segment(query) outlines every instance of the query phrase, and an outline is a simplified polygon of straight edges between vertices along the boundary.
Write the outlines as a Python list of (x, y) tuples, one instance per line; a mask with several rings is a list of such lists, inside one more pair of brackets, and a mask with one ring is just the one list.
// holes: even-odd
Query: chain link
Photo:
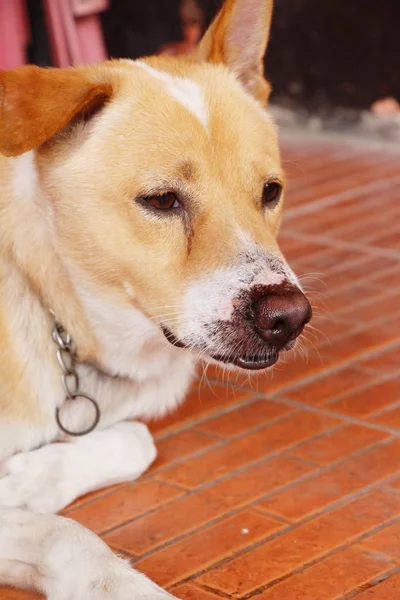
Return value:
[(57, 407), (56, 412), (56, 420), (59, 427), (65, 434), (76, 437), (83, 436), (91, 432), (95, 429), (99, 422), (101, 414), (98, 404), (92, 397), (80, 391), (80, 383), (79, 376), (76, 370), (77, 361), (76, 356), (76, 351), (71, 336), (56, 319), (52, 310), (50, 312), (53, 318), (53, 322), (52, 339), (57, 347), (56, 356), (63, 372), (62, 377), (62, 381), (66, 396), (65, 398), (66, 402), (75, 400), (79, 398), (83, 399), (92, 405), (95, 413), (92, 425), (87, 429), (80, 432), (73, 432), (64, 427), (61, 420), (61, 408)]

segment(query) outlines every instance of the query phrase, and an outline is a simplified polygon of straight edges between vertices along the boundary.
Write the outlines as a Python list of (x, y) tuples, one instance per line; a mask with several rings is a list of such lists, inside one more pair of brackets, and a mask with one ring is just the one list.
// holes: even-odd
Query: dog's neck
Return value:
[[(95, 340), (90, 326), (76, 295), (70, 276), (62, 258), (59, 254), (53, 228), (52, 202), (47, 198), (40, 181), (34, 152), (30, 152), (16, 158), (8, 160), (11, 177), (11, 195), (6, 210), (7, 226), (3, 228), (12, 239), (5, 239), (5, 248), (14, 264), (28, 283), (29, 292), (34, 294), (39, 300), (45, 312), (51, 308), (73, 337), (84, 360), (94, 361), (96, 357)], [(8, 223), (12, 220), (12, 226)]]
[[(35, 294), (46, 313), (50, 307), (59, 321), (72, 337), (77, 348), (79, 361), (93, 366), (107, 375), (130, 378), (138, 381), (157, 375), (156, 371), (167, 369), (171, 361), (175, 362), (179, 352), (168, 344), (159, 328), (128, 301), (117, 309), (113, 298), (102, 298), (94, 283), (64, 257), (58, 247), (53, 222), (52, 204), (41, 184), (34, 153), (28, 153), (12, 161), (12, 174), (13, 198), (8, 209), (14, 225), (6, 230), (12, 231), (13, 239), (7, 241), (10, 255), (15, 265), (29, 283), (29, 292)], [(156, 361), (149, 359), (155, 357)]]
[(94, 284), (86, 280), (75, 268), (75, 278), (77, 294), (86, 314), (97, 341), (97, 367), (111, 375), (133, 379), (138, 382), (164, 374), (175, 360), (185, 358), (180, 350), (170, 345), (164, 336), (160, 327), (143, 314), (134, 304), (128, 301), (123, 305), (120, 297), (117, 303), (112, 296), (107, 297), (99, 294)]

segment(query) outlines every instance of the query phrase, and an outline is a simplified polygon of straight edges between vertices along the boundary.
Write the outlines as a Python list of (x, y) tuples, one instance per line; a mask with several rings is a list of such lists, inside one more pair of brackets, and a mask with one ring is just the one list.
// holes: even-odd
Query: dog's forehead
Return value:
[(163, 88), (164, 92), (174, 99), (197, 118), (201, 125), (207, 129), (208, 123), (209, 112), (204, 92), (201, 85), (191, 78), (187, 77), (174, 75), (166, 71), (156, 69), (143, 61), (136, 61), (135, 65), (145, 71), (148, 76), (158, 81)]
[(219, 126), (226, 126), (231, 131), (236, 127), (253, 125), (259, 133), (263, 132), (272, 138), (276, 138), (275, 126), (267, 111), (250, 95), (246, 92), (235, 76), (223, 66), (207, 63), (199, 63), (159, 57), (153, 57), (136, 61), (124, 60), (118, 62), (144, 76), (142, 80), (153, 90), (158, 88), (157, 101), (161, 101), (167, 105), (169, 99), (176, 108), (181, 109), (182, 118), (189, 115), (195, 118), (198, 123), (208, 134), (217, 120)]

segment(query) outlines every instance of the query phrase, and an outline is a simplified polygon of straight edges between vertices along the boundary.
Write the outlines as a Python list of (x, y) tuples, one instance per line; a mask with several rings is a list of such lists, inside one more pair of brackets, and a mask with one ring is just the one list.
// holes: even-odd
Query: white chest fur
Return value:
[[(104, 427), (128, 418), (157, 418), (175, 409), (183, 399), (193, 378), (194, 370), (194, 358), (186, 352), (171, 346), (166, 340), (158, 327), (133, 306), (116, 307), (115, 303), (106, 301), (93, 291), (80, 287), (77, 292), (84, 307), (98, 344), (99, 367), (104, 369), (106, 375), (94, 367), (83, 365), (79, 367), (82, 391), (94, 397), (98, 403), (102, 414), (100, 425)], [(87, 403), (83, 402), (78, 406), (70, 406), (66, 412), (67, 424), (74, 430), (90, 425), (90, 420), (93, 416), (93, 408)]]

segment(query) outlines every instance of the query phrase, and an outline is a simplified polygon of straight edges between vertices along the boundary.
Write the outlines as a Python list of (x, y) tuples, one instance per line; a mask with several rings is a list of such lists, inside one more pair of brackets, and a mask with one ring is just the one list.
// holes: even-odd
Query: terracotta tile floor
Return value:
[[(306, 338), (307, 357), (288, 358), (286, 366), (250, 382), (245, 376), (228, 376), (209, 368), (179, 413), (153, 426), (159, 449), (159, 458), (149, 473), (136, 483), (118, 486), (79, 500), (65, 512), (103, 536), (114, 549), (132, 558), (137, 567), (182, 599), (253, 598), (260, 600), (394, 600), (400, 598), (400, 257), (400, 155), (391, 151), (371, 150), (365, 146), (287, 138), (282, 145), (290, 183), (281, 242), (286, 254), (310, 291), (316, 316)], [(0, 589), (1, 600), (23, 600), (34, 596)]]

